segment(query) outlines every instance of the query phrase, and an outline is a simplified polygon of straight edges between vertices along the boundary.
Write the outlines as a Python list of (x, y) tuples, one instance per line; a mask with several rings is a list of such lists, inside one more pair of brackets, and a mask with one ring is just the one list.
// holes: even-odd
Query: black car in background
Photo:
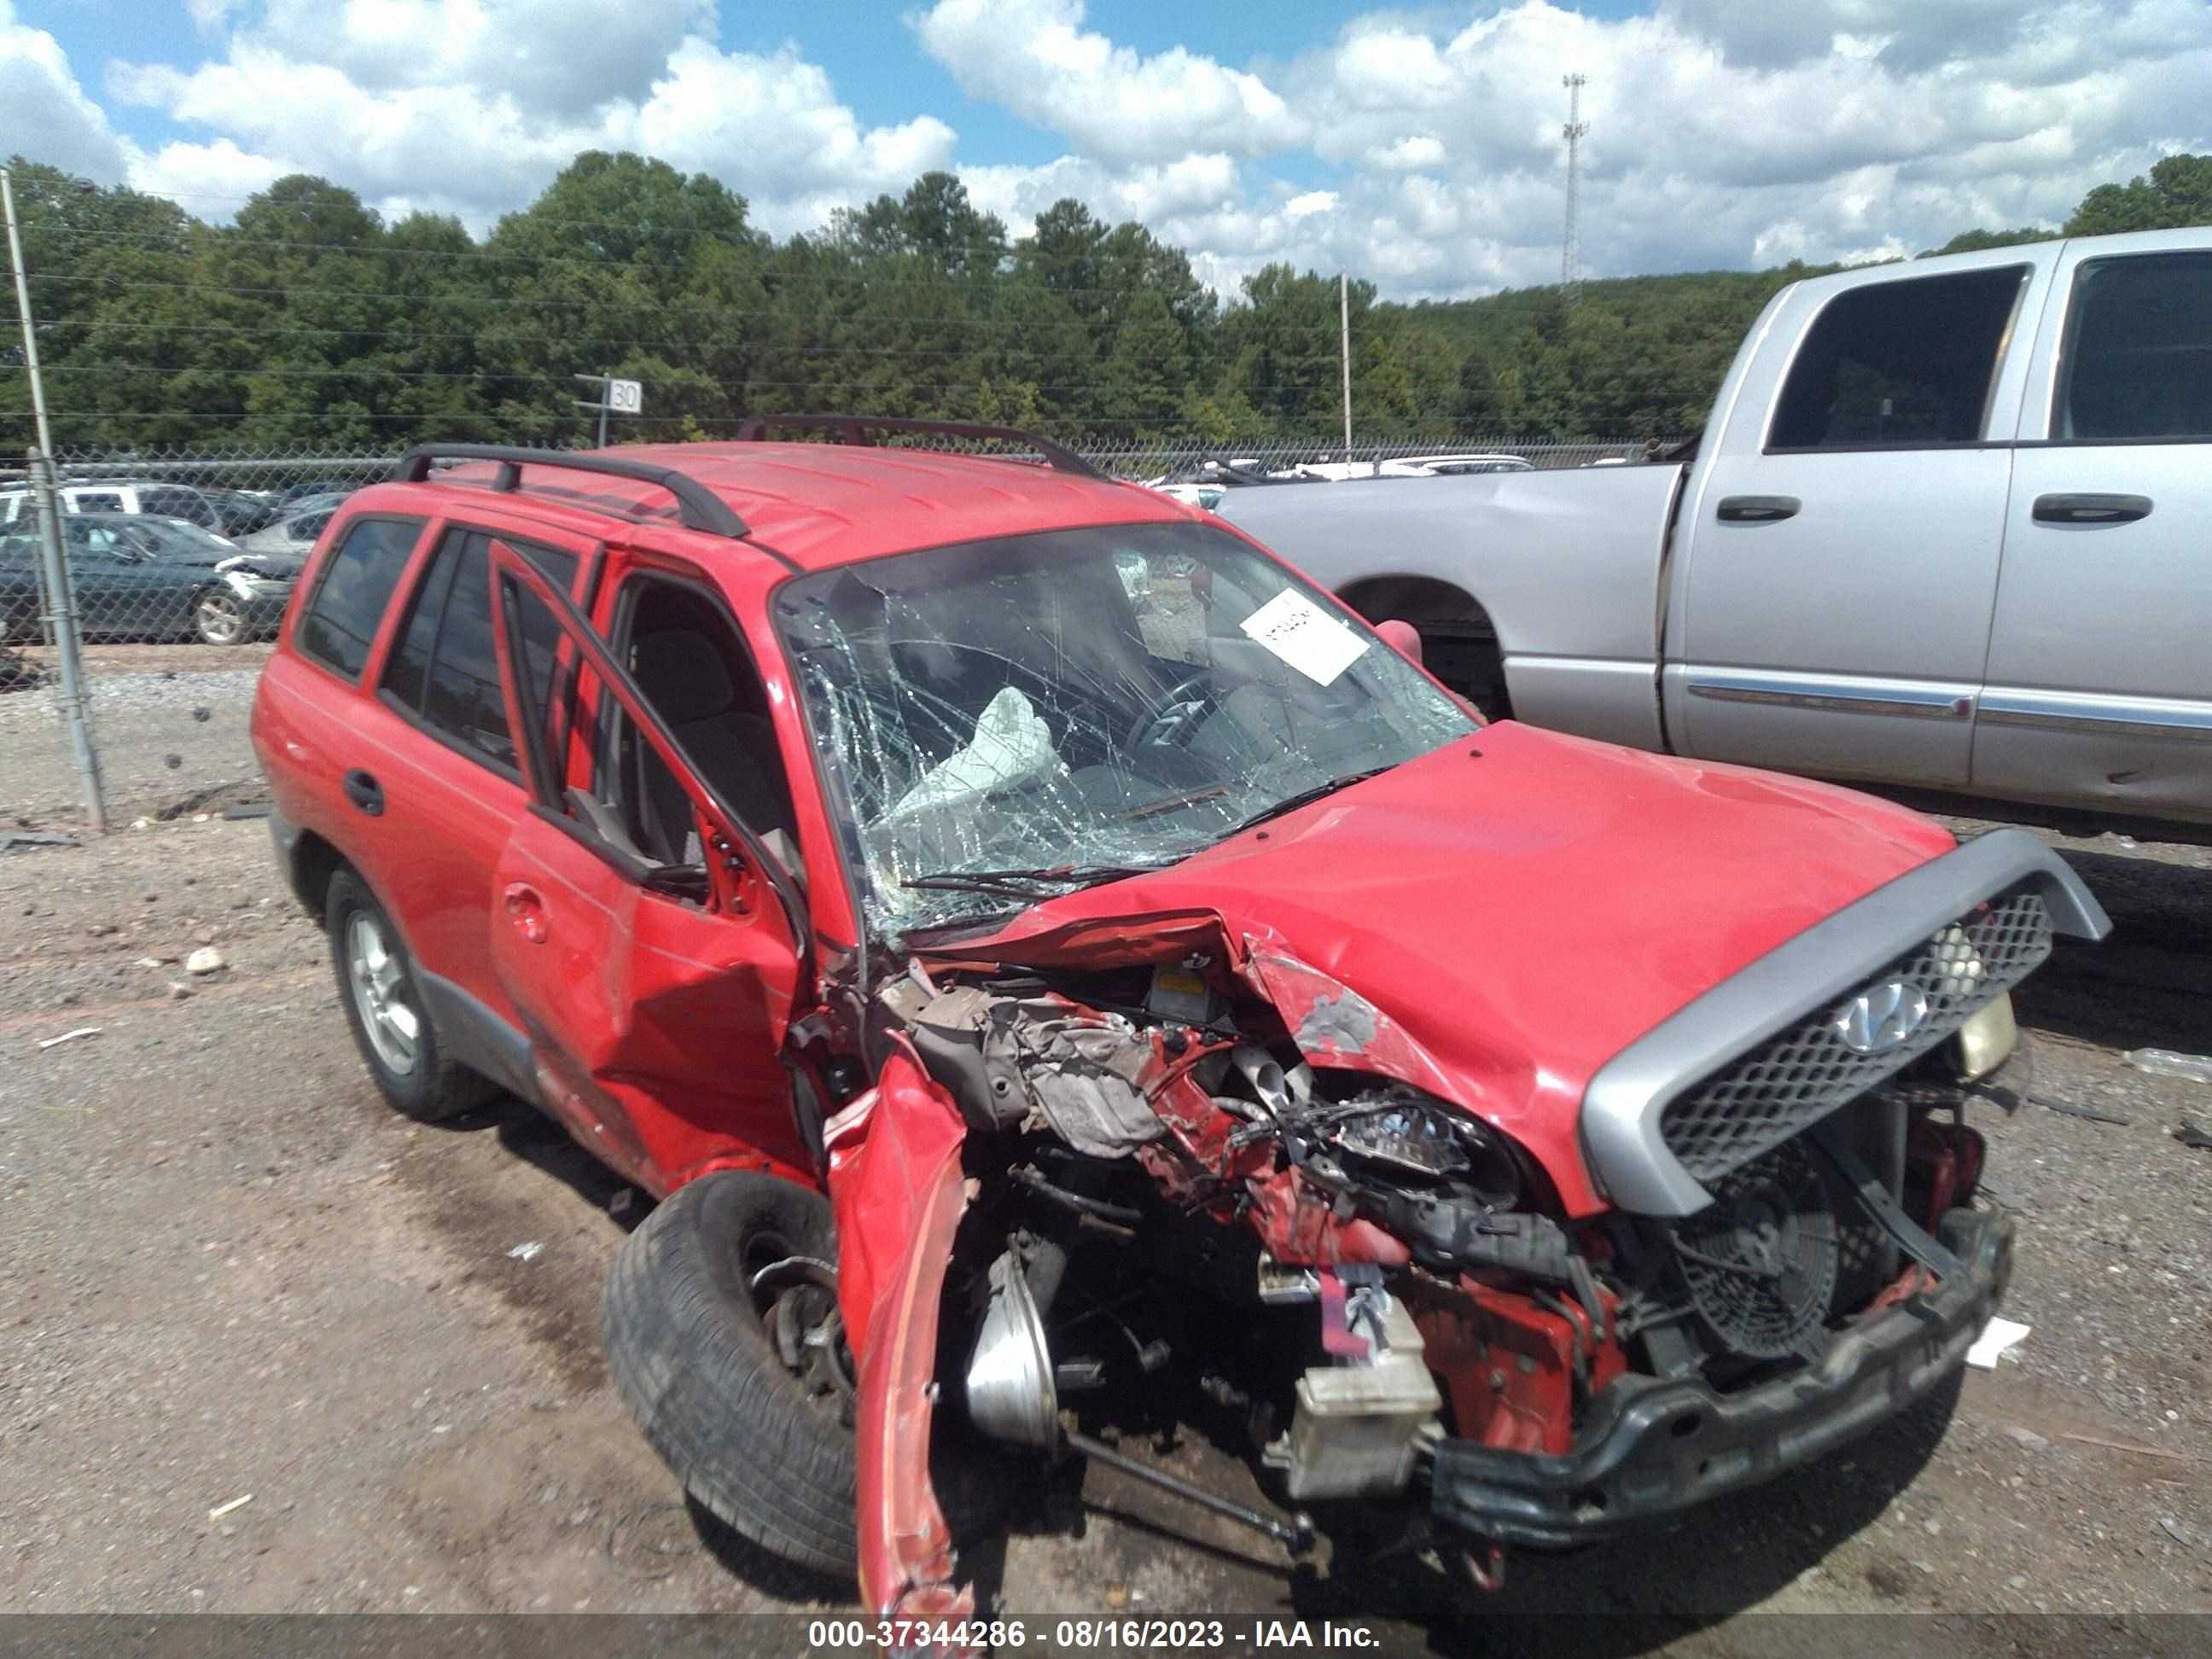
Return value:
[[(64, 544), (82, 636), (89, 639), (167, 639), (185, 636), (215, 644), (240, 644), (274, 631), (304, 560), (276, 552), (246, 552), (228, 539), (190, 521), (146, 515), (77, 514), (63, 520)], [(38, 538), (29, 526), (19, 524), (0, 537), (0, 640), (35, 640), (41, 635)]]

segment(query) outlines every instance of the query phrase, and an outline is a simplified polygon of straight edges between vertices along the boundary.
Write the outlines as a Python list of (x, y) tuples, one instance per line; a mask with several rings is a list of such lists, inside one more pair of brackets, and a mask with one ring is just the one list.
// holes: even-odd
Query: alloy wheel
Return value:
[(422, 1021), (413, 1004), (412, 988), (376, 917), (360, 910), (349, 920), (346, 930), (348, 979), (364, 1031), (381, 1063), (396, 1076), (411, 1076), (418, 1064)]
[(246, 627), (245, 613), (236, 599), (227, 593), (210, 592), (202, 595), (196, 605), (194, 614), (195, 628), (202, 640), (210, 644), (225, 645), (238, 643), (245, 635)]

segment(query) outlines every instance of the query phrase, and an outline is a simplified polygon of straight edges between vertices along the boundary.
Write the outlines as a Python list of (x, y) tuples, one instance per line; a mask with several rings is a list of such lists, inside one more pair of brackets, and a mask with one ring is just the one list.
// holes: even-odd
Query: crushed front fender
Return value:
[(885, 1065), (874, 1088), (831, 1120), (827, 1128), (828, 1185), (839, 1234), (839, 1300), (857, 1366), (855, 1414), (858, 1559), (863, 1601), (877, 1614), (957, 1620), (973, 1611), (973, 1594), (954, 1583), (951, 1534), (929, 1478), (939, 1307), (954, 1237), (969, 1197), (959, 1161), (966, 1129), (953, 1102), (903, 1050)]

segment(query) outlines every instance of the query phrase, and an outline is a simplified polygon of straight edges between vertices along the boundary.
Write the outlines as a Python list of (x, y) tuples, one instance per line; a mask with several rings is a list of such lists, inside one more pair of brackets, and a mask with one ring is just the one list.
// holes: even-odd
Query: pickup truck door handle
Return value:
[(1778, 521), (1795, 516), (1802, 508), (1802, 501), (1795, 496), (1746, 495), (1724, 497), (1718, 502), (1717, 515), (1720, 521), (1732, 523), (1760, 523)]
[(2148, 517), (2154, 507), (2151, 498), (2138, 495), (2094, 493), (2051, 493), (2037, 496), (2031, 511), (2036, 523), (2087, 525), (2130, 522)]
[(347, 771), (343, 779), (343, 789), (348, 799), (361, 811), (371, 817), (381, 816), (385, 809), (385, 797), (380, 783), (371, 774), (359, 768)]

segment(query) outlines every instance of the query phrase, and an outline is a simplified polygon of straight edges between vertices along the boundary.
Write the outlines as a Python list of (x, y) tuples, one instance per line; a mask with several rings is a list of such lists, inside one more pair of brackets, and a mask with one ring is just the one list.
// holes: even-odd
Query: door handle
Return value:
[(544, 944), (550, 934), (543, 898), (533, 888), (522, 882), (507, 885), (503, 895), (504, 907), (517, 932), (529, 943)]
[(2139, 495), (2097, 493), (2051, 493), (2036, 496), (2032, 507), (2032, 518), (2038, 523), (2089, 525), (2131, 522), (2146, 518), (2152, 513), (2154, 502), (2149, 497)]
[(1732, 523), (1761, 523), (1778, 521), (1793, 517), (1802, 509), (1802, 501), (1795, 496), (1747, 495), (1725, 497), (1718, 502), (1717, 517), (1720, 521)]
[(348, 799), (368, 816), (381, 816), (385, 809), (385, 798), (380, 782), (366, 770), (354, 769), (344, 774), (343, 789)]

